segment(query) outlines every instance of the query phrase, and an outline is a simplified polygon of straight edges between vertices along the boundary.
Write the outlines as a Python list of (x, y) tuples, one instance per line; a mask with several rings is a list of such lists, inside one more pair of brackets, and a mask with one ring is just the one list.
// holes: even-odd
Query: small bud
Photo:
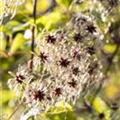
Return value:
[(70, 63), (71, 62), (67, 60), (69, 59), (60, 58), (62, 59), (59, 61), (61, 67), (67, 67)]
[(47, 42), (48, 43), (50, 43), (54, 44), (56, 40), (56, 38), (52, 35), (47, 35), (45, 39)]
[(47, 54), (46, 56), (44, 52), (41, 52), (38, 56), (44, 64), (45, 61), (47, 61)]
[(104, 113), (100, 113), (99, 116), (100, 119), (104, 119), (105, 118), (105, 114)]
[(92, 24), (90, 25), (88, 25), (86, 29), (88, 32), (92, 34), (96, 32), (96, 27)]
[(60, 96), (62, 93), (61, 89), (62, 88), (58, 87), (54, 89), (56, 90), (54, 91), (56, 96)]
[(39, 90), (38, 91), (34, 91), (33, 94), (35, 100), (39, 100), (40, 101), (44, 100), (45, 95), (43, 91)]

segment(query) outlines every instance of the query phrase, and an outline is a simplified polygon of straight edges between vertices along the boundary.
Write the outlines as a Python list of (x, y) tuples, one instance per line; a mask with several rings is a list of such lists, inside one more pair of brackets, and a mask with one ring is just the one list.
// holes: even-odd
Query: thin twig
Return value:
[[(33, 63), (34, 53), (33, 55), (34, 51), (34, 47), (35, 35), (35, 25), (34, 25), (32, 27), (32, 36), (31, 49), (31, 53), (30, 64), (30, 68), (32, 71), (33, 67)], [(34, 20), (34, 24), (36, 23), (36, 12), (37, 4), (37, 0), (33, 0), (33, 14), (32, 15)]]
[[(115, 56), (119, 49), (119, 45), (117, 45), (116, 48), (111, 57), (107, 67), (104, 73), (106, 76), (111, 68), (113, 60)], [(94, 101), (97, 96), (101, 90), (103, 86), (103, 82), (104, 83), (106, 79), (104, 78), (103, 77), (102, 81), (101, 81), (99, 86), (95, 93), (93, 98), (91, 99), (91, 103), (92, 105)]]
[(8, 120), (10, 120), (13, 116), (19, 109), (21, 106), (22, 104), (23, 106), (23, 101), (13, 110), (12, 114), (8, 117)]
[[(31, 50), (31, 54), (30, 67), (31, 72), (33, 68), (33, 63), (34, 53), (33, 55), (34, 51), (34, 47), (35, 37), (35, 25), (33, 25), (32, 30), (32, 37)], [(32, 15), (34, 20), (34, 24), (36, 24), (36, 12), (37, 4), (37, 0), (33, 0), (33, 15)], [(34, 120), (34, 116), (33, 115), (32, 120)]]

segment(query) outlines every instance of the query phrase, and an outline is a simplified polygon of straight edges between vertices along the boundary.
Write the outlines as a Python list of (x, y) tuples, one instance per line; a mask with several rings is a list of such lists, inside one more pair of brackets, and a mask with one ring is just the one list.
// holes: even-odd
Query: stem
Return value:
[(36, 22), (36, 12), (37, 4), (37, 0), (33, 0), (33, 14), (34, 22)]
[[(119, 49), (119, 45), (117, 45), (115, 50), (112, 55), (109, 62), (108, 61), (108, 65), (104, 73), (106, 76), (111, 68), (113, 61), (114, 58)], [(101, 81), (99, 86), (94, 95), (94, 96), (91, 101), (91, 103), (92, 105), (94, 101), (98, 94), (101, 90), (103, 86), (103, 84), (105, 80), (105, 79), (105, 78), (101, 80), (103, 81)]]
[[(30, 67), (31, 72), (33, 68), (33, 64), (34, 52), (34, 48), (35, 34), (35, 25), (33, 25), (32, 30), (32, 37), (31, 50), (31, 54)], [(37, 4), (37, 0), (33, 0), (33, 15), (32, 15), (34, 20), (34, 24), (36, 24), (36, 12)], [(33, 115), (32, 120), (34, 120), (34, 116)]]
[(8, 117), (8, 120), (10, 120), (13, 116), (19, 109), (21, 106), (22, 104), (23, 106), (23, 101), (13, 110), (12, 114)]
[[(32, 36), (31, 49), (31, 53), (30, 64), (30, 68), (32, 71), (33, 67), (33, 63), (34, 53), (33, 55), (34, 51), (34, 47), (35, 35), (35, 25), (33, 25), (32, 28)], [(33, 12), (32, 16), (34, 20), (34, 24), (36, 24), (36, 12), (37, 4), (37, 0), (33, 0)]]

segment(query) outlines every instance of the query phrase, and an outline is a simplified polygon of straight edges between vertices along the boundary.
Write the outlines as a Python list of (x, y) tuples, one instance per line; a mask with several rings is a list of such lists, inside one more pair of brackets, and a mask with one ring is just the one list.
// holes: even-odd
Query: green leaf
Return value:
[[(51, 3), (52, 5), (51, 1), (47, 0), (38, 0), (37, 5), (37, 10), (38, 14), (40, 11), (41, 13), (48, 9), (50, 5)], [(39, 7), (40, 6), (42, 7)]]
[(55, 28), (55, 24), (61, 19), (61, 14), (58, 12), (53, 12), (49, 14), (38, 19), (37, 18), (37, 23), (36, 21), (37, 25), (41, 25), (45, 27), (46, 29), (50, 29), (53, 25)]
[(77, 116), (76, 118), (75, 114), (72, 113), (74, 112), (66, 111), (68, 112), (64, 112), (56, 114), (51, 114), (47, 115), (49, 114), (46, 115), (48, 119), (49, 117), (49, 120), (77, 120)]
[(104, 111), (106, 108), (107, 107), (105, 102), (100, 98), (97, 97), (94, 102), (93, 105), (93, 106), (97, 112), (98, 111), (100, 113)]
[(109, 108), (105, 102), (104, 100), (103, 100), (99, 97), (97, 97), (94, 102), (93, 105), (94, 109), (99, 113), (104, 113), (105, 115), (105, 120), (110, 120), (110, 112), (111, 112)]
[(23, 35), (19, 33), (18, 35), (17, 33), (17, 35), (14, 39), (11, 47), (10, 50), (9, 54), (11, 55), (15, 53), (24, 43), (26, 40), (23, 36)]
[(8, 29), (13, 31), (13, 28), (21, 24), (17, 21), (10, 21), (5, 25)]
[(1, 35), (0, 40), (0, 51), (5, 51), (7, 43), (5, 39), (4, 40), (4, 36), (3, 38), (1, 34), (0, 37)]
[(11, 31), (5, 26), (3, 24), (0, 28), (1, 32), (3, 32), (7, 35), (11, 35)]
[(65, 111), (72, 111), (72, 107), (67, 103), (63, 101), (59, 101), (61, 102), (58, 102), (54, 105), (56, 106), (51, 107), (48, 111), (48, 113), (53, 113), (57, 114), (62, 112)]
[(56, 0), (59, 5), (65, 7), (69, 7), (69, 6), (73, 0)]
[(116, 45), (108, 44), (107, 43), (104, 47), (104, 51), (108, 52), (109, 53), (113, 53), (115, 51), (116, 47)]
[(63, 101), (59, 101), (61, 102), (58, 102), (54, 105), (56, 106), (51, 107), (47, 113), (46, 116), (48, 118), (51, 120), (76, 120), (77, 119), (76, 116), (73, 111), (72, 107), (67, 103)]

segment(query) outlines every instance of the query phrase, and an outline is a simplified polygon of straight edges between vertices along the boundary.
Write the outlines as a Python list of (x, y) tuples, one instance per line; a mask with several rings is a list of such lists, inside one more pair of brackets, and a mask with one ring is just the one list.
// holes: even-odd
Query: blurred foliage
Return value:
[[(8, 89), (7, 85), (7, 81), (9, 77), (8, 71), (15, 71), (18, 65), (23, 63), (30, 59), (30, 46), (31, 34), (26, 30), (31, 31), (31, 25), (33, 24), (33, 20), (31, 16), (32, 12), (32, 0), (28, 0), (25, 4), (19, 7), (16, 15), (11, 21), (9, 16), (4, 19), (3, 23), (0, 27), (0, 91), (1, 89), (0, 96), (0, 119), (3, 120), (6, 115), (10, 115), (17, 104), (16, 102), (17, 98), (15, 98), (15, 92)], [(96, 120), (114, 120), (109, 117), (112, 116), (118, 115), (118, 118), (114, 119), (115, 120), (120, 120), (120, 106), (115, 114), (115, 109), (109, 107), (115, 102), (119, 107), (120, 105), (120, 66), (120, 48), (117, 52), (113, 61), (113, 64), (108, 74), (108, 77), (104, 89), (101, 90), (98, 97), (95, 100), (93, 104), (94, 112), (93, 116), (88, 111), (89, 115), (85, 113), (81, 115), (82, 114), (75, 114), (73, 109), (68, 104), (68, 110), (64, 112), (63, 108), (63, 104), (58, 107), (59, 109), (51, 108), (52, 114), (42, 114), (39, 116), (37, 116), (39, 120), (87, 120), (85, 119), (92, 120), (90, 119)], [(43, 29), (48, 29), (51, 31), (53, 31), (64, 26), (70, 18), (71, 15), (75, 12), (81, 11), (85, 12), (89, 10), (90, 4), (89, 0), (83, 3), (75, 4), (77, 5), (72, 5), (73, 0), (56, 0), (55, 4), (52, 0), (38, 0), (37, 9), (37, 14), (36, 27), (37, 29), (36, 34), (40, 34)], [(100, 13), (97, 12), (95, 8), (90, 12), (96, 17), (96, 21), (101, 29), (105, 36), (105, 45), (103, 51), (105, 55), (109, 57), (114, 52), (116, 48), (116, 44), (120, 45), (120, 9), (116, 16), (112, 16), (108, 19), (106, 24), (101, 21)], [(19, 110), (11, 120), (17, 120), (20, 116), (22, 110)], [(110, 30), (106, 34), (105, 31), (108, 22), (111, 22)], [(54, 7), (47, 11), (48, 8), (54, 4)], [(115, 39), (119, 39), (117, 43)], [(111, 37), (112, 34), (115, 37)], [(30, 117), (29, 120), (33, 120)], [(21, 109), (25, 108), (23, 106)], [(59, 112), (60, 109), (62, 112)]]

